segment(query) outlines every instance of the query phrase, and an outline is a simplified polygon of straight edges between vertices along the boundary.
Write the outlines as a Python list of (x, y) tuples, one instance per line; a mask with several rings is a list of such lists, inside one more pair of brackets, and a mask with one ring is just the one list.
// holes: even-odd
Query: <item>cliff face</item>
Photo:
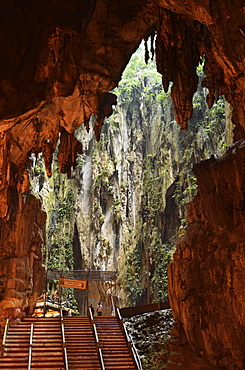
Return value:
[[(192, 203), (188, 207), (188, 218), (189, 224), (186, 235), (178, 242), (173, 264), (169, 268), (170, 282), (169, 286), (171, 304), (176, 320), (176, 328), (175, 332), (181, 344), (179, 348), (184, 358), (175, 359), (178, 363), (186, 360), (190, 369), (202, 369), (205, 363), (205, 369), (218, 368), (244, 368), (244, 355), (243, 351), (244, 333), (242, 329), (244, 325), (243, 315), (244, 297), (243, 277), (244, 273), (244, 234), (245, 230), (244, 199), (244, 176), (245, 142), (241, 140), (230, 147), (224, 156), (219, 159), (210, 159), (199, 163), (194, 166), (194, 170), (198, 183), (198, 193)], [(185, 358), (185, 349), (188, 343), (193, 351), (192, 356), (196, 355), (204, 359), (202, 366), (195, 365), (195, 359)], [(217, 343), (222, 343), (218, 348)]]
[(213, 111), (208, 111), (205, 101), (205, 91), (201, 86), (201, 77), (198, 91), (194, 98), (195, 104), (194, 115), (188, 131), (180, 131), (174, 119), (174, 112), (169, 93), (162, 93), (159, 75), (155, 72), (153, 63), (148, 67), (143, 63), (142, 51), (139, 50), (132, 58), (127, 68), (117, 91), (118, 104), (113, 115), (106, 121), (102, 130), (100, 142), (96, 143), (93, 136), (84, 134), (82, 130), (77, 134), (83, 145), (84, 152), (79, 161), (79, 168), (72, 174), (77, 180), (76, 224), (82, 256), (80, 266), (95, 269), (118, 270), (118, 292), (121, 305), (140, 303), (146, 303), (149, 298), (151, 302), (167, 300), (167, 283), (166, 268), (174, 249), (174, 241), (178, 235), (184, 232), (186, 225), (185, 205), (194, 195), (196, 186), (194, 176), (191, 170), (193, 164), (197, 159), (208, 158), (215, 153), (223, 154), (226, 140), (226, 136), (223, 101), (221, 99)]
[[(58, 160), (61, 172), (69, 174), (77, 156), (82, 148), (73, 135), (74, 131), (83, 123), (88, 130), (90, 114), (96, 115), (97, 119), (94, 129), (97, 140), (104, 117), (111, 114), (111, 106), (116, 102), (115, 97), (108, 92), (115, 87), (130, 56), (155, 21), (152, 4), (126, 4), (122, 6), (119, 2), (112, 6), (102, 1), (88, 1), (81, 3), (76, 0), (68, 3), (63, 1), (44, 1), (30, 2), (10, 2), (1, 6), (1, 28), (0, 63), (1, 67), (0, 106), (1, 128), (0, 195), (1, 205), (0, 216), (10, 235), (15, 228), (12, 221), (17, 209), (11, 200), (16, 196), (21, 203), (22, 195), (30, 189), (27, 169), (31, 164), (30, 154), (43, 153), (47, 174), (51, 175), (53, 153), (60, 137)], [(26, 303), (21, 299), (15, 302), (16, 307), (24, 310)], [(18, 252), (20, 239), (16, 236), (13, 248)], [(1, 276), (5, 290), (9, 276)], [(31, 255), (31, 243), (24, 244), (28, 254)], [(25, 231), (29, 234), (32, 230), (32, 222), (30, 218), (30, 227)], [(41, 294), (42, 289), (39, 288), (35, 295)], [(124, 18), (120, 15), (128, 9)], [(28, 279), (32, 277), (32, 272), (28, 272)], [(45, 237), (40, 232), (40, 239)], [(22, 223), (21, 219), (17, 222)]]
[[(121, 307), (128, 304), (162, 301), (167, 300), (167, 276), (166, 269), (174, 249), (174, 241), (178, 235), (185, 233), (186, 221), (185, 205), (194, 196), (197, 185), (191, 169), (194, 162), (198, 160), (208, 158), (215, 153), (221, 155), (226, 145), (225, 111), (223, 98), (209, 111), (205, 102), (206, 90), (201, 87), (203, 77), (202, 64), (198, 67), (199, 81), (198, 90), (194, 97), (194, 113), (187, 131), (180, 131), (174, 119), (174, 112), (169, 90), (166, 94), (161, 90), (161, 78), (153, 61), (146, 65), (144, 61), (144, 49), (142, 45), (131, 59), (126, 69), (118, 88), (113, 92), (117, 94), (118, 103), (111, 118), (107, 119), (102, 129), (100, 142), (96, 143), (93, 133), (86, 133), (83, 128), (77, 130), (76, 136), (82, 144), (83, 154), (78, 157), (76, 170), (72, 172), (70, 181), (64, 175), (59, 173), (55, 155), (52, 178), (48, 179), (44, 172), (43, 164), (39, 158), (33, 161), (32, 189), (41, 196), (48, 216), (47, 223), (47, 249), (45, 254), (48, 267), (54, 269), (80, 268), (110, 270), (118, 270), (118, 279), (117, 290)], [(89, 290), (89, 298), (91, 303), (105, 300), (108, 287)], [(77, 294), (80, 309), (83, 313), (81, 301)], [(106, 301), (102, 303), (106, 310)], [(150, 276), (147, 280), (147, 270)]]
[[(59, 161), (60, 169), (69, 175), (77, 154), (82, 149), (72, 133), (83, 123), (87, 126), (91, 113), (97, 117), (93, 128), (98, 139), (104, 117), (111, 115), (111, 107), (115, 102), (115, 97), (108, 92), (116, 86), (132, 52), (136, 49), (141, 39), (150, 35), (156, 28), (157, 34), (156, 51), (158, 71), (163, 75), (163, 87), (167, 91), (169, 80), (173, 82), (171, 95), (174, 103), (176, 120), (184, 129), (192, 113), (191, 98), (198, 84), (195, 69), (201, 55), (206, 56), (204, 85), (209, 88), (208, 105), (212, 105), (218, 95), (223, 93), (233, 108), (232, 119), (235, 126), (234, 141), (244, 138), (244, 84), (245, 45), (244, 34), (244, 4), (241, 0), (212, 2), (197, 0), (191, 0), (187, 3), (174, 0), (134, 1), (116, 1), (112, 3), (108, 0), (86, 1), (38, 0), (34, 1), (8, 1), (1, 5), (0, 78), (0, 124), (1, 136), (0, 140), (1, 156), (0, 166), (1, 234), (1, 246), (9, 240), (14, 257), (22, 258), (22, 244), (27, 252), (25, 266), (34, 259), (34, 263), (23, 278), (24, 286), (14, 283), (14, 291), (19, 292), (24, 289), (24, 295), (16, 297), (13, 305), (8, 299), (12, 285), (6, 290), (10, 275), (2, 275), (4, 294), (0, 307), (3, 318), (8, 315), (6, 310), (14, 306), (23, 310), (30, 294), (38, 294), (40, 287), (36, 287), (35, 264), (32, 247), (33, 241), (41, 245), (43, 237), (43, 221), (39, 221), (40, 210), (35, 201), (28, 197), (25, 210), (30, 209), (28, 221), (24, 222), (24, 208), (19, 207), (30, 187), (26, 170), (30, 163), (30, 154), (43, 152), (48, 175), (51, 174), (52, 157), (59, 135), (61, 137)], [(226, 228), (230, 223), (237, 231), (244, 225), (242, 220), (244, 189), (235, 183), (223, 188), (223, 179), (218, 169), (229, 164), (229, 155), (217, 163), (217, 174), (215, 186), (219, 189), (217, 197), (224, 200), (221, 209), (227, 204), (227, 210), (220, 212), (214, 219), (209, 202), (201, 186), (199, 195), (202, 200), (199, 211), (211, 217), (213, 230), (217, 231), (216, 223)], [(223, 359), (221, 332), (226, 333), (225, 326), (220, 320), (219, 333), (213, 328), (213, 337), (207, 341), (214, 343), (211, 351), (203, 341), (194, 344), (185, 320), (179, 313), (179, 306), (188, 312), (189, 302), (173, 295), (172, 301), (176, 319), (184, 329), (186, 337), (195, 351), (209, 363), (217, 367), (218, 360), (213, 361), (212, 350)], [(239, 329), (242, 318), (242, 307), (238, 308), (240, 300), (235, 294), (232, 298), (234, 327)], [(227, 368), (242, 367), (239, 352), (232, 349), (228, 351), (234, 360), (221, 361), (222, 366)], [(180, 259), (174, 262), (174, 278), (185, 281)], [(243, 176), (244, 158), (239, 154), (243, 149), (237, 149), (235, 154), (239, 176)], [(222, 306), (214, 298), (204, 310), (217, 310), (222, 318)], [(200, 165), (199, 183), (206, 183), (206, 170)], [(208, 223), (204, 222), (200, 226), (206, 240), (210, 232)], [(12, 255), (4, 246), (1, 258), (9, 260)], [(192, 243), (191, 255), (200, 254), (197, 244)], [(234, 347), (237, 342), (235, 335), (225, 342)], [(188, 275), (191, 282), (198, 281), (193, 271), (189, 270)], [(18, 269), (13, 268), (11, 278), (19, 280)], [(197, 337), (201, 339), (201, 329), (197, 324), (195, 328)], [(234, 237), (231, 241), (236, 250), (240, 242)], [(190, 289), (189, 294), (195, 300), (197, 291)], [(18, 232), (22, 224), (27, 226), (25, 233)], [(198, 268), (202, 276), (203, 264), (199, 259)], [(28, 284), (33, 279), (33, 286), (29, 292)], [(206, 278), (213, 285), (212, 274)], [(245, 272), (240, 265), (242, 278)], [(228, 294), (222, 297), (228, 302)], [(217, 263), (213, 271), (219, 270)], [(194, 320), (190, 319), (190, 325), (194, 325)], [(221, 279), (220, 286), (226, 286)], [(177, 255), (182, 249), (178, 246)], [(202, 285), (199, 291), (204, 292)], [(233, 192), (237, 185), (237, 193)]]
[(0, 220), (1, 249), (0, 251), (1, 285), (0, 322), (7, 317), (14, 319), (22, 317), (22, 311), (25, 309), (28, 314), (35, 306), (37, 298), (44, 287), (45, 268), (42, 264), (42, 252), (44, 245), (43, 235), (45, 235), (45, 227), (46, 215), (41, 209), (40, 201), (31, 194), (27, 193), (20, 196), (15, 194), (11, 196), (12, 207), (15, 207), (15, 212), (7, 224)]

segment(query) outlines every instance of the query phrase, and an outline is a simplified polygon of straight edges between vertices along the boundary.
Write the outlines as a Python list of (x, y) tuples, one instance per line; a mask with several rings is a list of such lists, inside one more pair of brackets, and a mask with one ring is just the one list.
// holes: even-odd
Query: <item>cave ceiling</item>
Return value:
[[(197, 88), (196, 68), (201, 58), (205, 56), (203, 87), (208, 88), (207, 102), (209, 107), (223, 94), (232, 107), (232, 119), (234, 126), (234, 146), (230, 148), (226, 158), (218, 160), (212, 158), (201, 165), (197, 165), (195, 170), (200, 191), (189, 211), (190, 226), (185, 239), (179, 245), (170, 272), (170, 290), (171, 304), (176, 320), (180, 346), (189, 342), (192, 349), (189, 359), (184, 363), (193, 362), (193, 367), (188, 366), (188, 370), (221, 368), (226, 369), (244, 368), (244, 305), (245, 300), (244, 283), (244, 151), (245, 121), (244, 117), (245, 107), (245, 7), (244, 0), (72, 0), (9, 0), (1, 2), (0, 43), (0, 265), (0, 283), (0, 323), (14, 312), (29, 309), (29, 314), (33, 311), (37, 298), (41, 294), (45, 277), (45, 269), (42, 265), (42, 249), (45, 242), (45, 215), (41, 208), (40, 201), (31, 194), (28, 173), (32, 154), (42, 153), (48, 177), (52, 174), (53, 154), (58, 143), (58, 159), (60, 170), (69, 176), (82, 147), (73, 134), (81, 124), (89, 131), (91, 115), (96, 118), (93, 129), (98, 141), (105, 116), (110, 116), (117, 99), (111, 91), (116, 87), (131, 56), (143, 40), (147, 40), (146, 59), (154, 52), (158, 71), (161, 72), (164, 91), (172, 82), (171, 96), (173, 101), (176, 121), (185, 130), (192, 113), (192, 97)], [(205, 357), (205, 364), (197, 365), (201, 357)], [(208, 298), (204, 307), (204, 292)], [(198, 355), (198, 360), (192, 356), (194, 352)], [(196, 274), (203, 267), (202, 273)]]
[(158, 0), (148, 1), (70, 0), (48, 0), (24, 1), (17, 0), (1, 3), (0, 78), (0, 145), (2, 154), (0, 162), (0, 179), (1, 217), (8, 220), (9, 212), (9, 188), (17, 189), (20, 194), (28, 190), (27, 169), (30, 163), (30, 153), (43, 153), (47, 174), (51, 175), (52, 156), (59, 138), (59, 163), (61, 171), (69, 175), (71, 167), (75, 164), (76, 155), (83, 150), (73, 135), (77, 127), (84, 124), (88, 131), (91, 114), (97, 118), (93, 129), (98, 140), (104, 119), (112, 113), (112, 108), (116, 103), (116, 96), (109, 92), (117, 86), (126, 65), (142, 39), (153, 38), (155, 34), (154, 47), (158, 71), (162, 74), (163, 88), (167, 91), (170, 81), (173, 82), (171, 95), (175, 108), (176, 122), (185, 130), (188, 125), (188, 120), (192, 114), (192, 97), (197, 88), (196, 67), (204, 54), (206, 59), (205, 68), (206, 77), (202, 83), (209, 91), (207, 102), (210, 108), (219, 95), (223, 94), (233, 107), (233, 122), (236, 126), (235, 135), (236, 140), (244, 136), (244, 98), (245, 34), (244, 17), (245, 7), (243, 1), (218, 1), (214, 2), (201, 0), (179, 1), (175, 0), (163, 1)]

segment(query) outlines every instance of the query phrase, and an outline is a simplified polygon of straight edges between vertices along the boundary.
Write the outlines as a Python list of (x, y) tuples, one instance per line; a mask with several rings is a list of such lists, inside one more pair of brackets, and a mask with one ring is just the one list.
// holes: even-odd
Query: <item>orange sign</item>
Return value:
[(73, 279), (61, 278), (59, 280), (59, 286), (67, 287), (72, 288), (83, 289), (87, 289), (87, 281), (77, 280)]

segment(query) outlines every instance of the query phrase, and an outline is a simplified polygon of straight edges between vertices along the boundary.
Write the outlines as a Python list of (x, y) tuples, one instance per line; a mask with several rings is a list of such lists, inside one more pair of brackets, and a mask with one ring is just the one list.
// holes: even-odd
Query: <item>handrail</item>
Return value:
[(165, 302), (161, 302), (150, 304), (135, 306), (126, 307), (120, 308), (120, 312), (122, 317), (124, 318), (142, 314), (159, 310), (171, 309), (169, 301), (163, 301)]
[(96, 346), (99, 342), (98, 335), (97, 331), (96, 326), (97, 325), (93, 324), (94, 336), (95, 336), (96, 344)]
[(7, 319), (5, 324), (5, 328), (3, 337), (2, 346), (1, 353), (1, 357), (5, 356), (4, 355), (6, 340), (7, 335), (9, 327), (9, 323), (10, 323), (9, 319)]
[(61, 305), (59, 308), (60, 312), (60, 320), (63, 320), (63, 313)]
[(133, 356), (135, 364), (136, 362), (137, 367), (139, 370), (143, 370), (141, 363), (140, 358), (138, 354), (137, 350), (133, 342), (131, 342), (132, 347), (131, 349)]
[(31, 326), (30, 337), (29, 349), (28, 362), (28, 370), (31, 370), (32, 354), (32, 349), (33, 337), (34, 329), (34, 325), (32, 322)]
[(121, 316), (119, 308), (117, 306), (116, 311), (117, 315), (120, 321), (121, 319), (122, 321), (122, 316)]
[(64, 320), (62, 309), (62, 307), (60, 307), (60, 319), (61, 331), (62, 337), (63, 353), (65, 366), (65, 370), (67, 370), (69, 369), (68, 362), (67, 353), (65, 337), (65, 332), (63, 320)]
[[(68, 364), (67, 351), (66, 346), (65, 335), (64, 324), (65, 323), (61, 322), (61, 330), (62, 336), (63, 352), (64, 356), (65, 370), (68, 370), (69, 369)], [(60, 320), (63, 320), (63, 316), (62, 319)]]
[(111, 297), (112, 307), (112, 313), (113, 311), (115, 316), (116, 314), (115, 303), (112, 295), (109, 297)]
[(98, 354), (101, 366), (101, 369), (104, 370), (105, 370), (104, 362), (101, 347), (100, 349), (100, 344), (98, 335), (97, 331), (96, 326), (97, 325), (93, 324), (93, 330), (95, 338), (96, 343), (96, 347)]
[(125, 334), (126, 340), (127, 340), (129, 345), (129, 349), (132, 355), (134, 361), (136, 365), (138, 370), (143, 370), (142, 367), (139, 355), (138, 354), (137, 350), (132, 340), (129, 335), (126, 327), (124, 323), (122, 323), (124, 332)]
[(91, 308), (92, 307), (88, 307), (89, 315), (89, 317), (92, 324), (93, 321), (93, 316)]
[(43, 307), (43, 315), (45, 318), (46, 312), (46, 291), (43, 295), (44, 306)]
[(92, 330), (94, 335), (96, 344), (96, 348), (98, 355), (100, 361), (101, 367), (102, 370), (105, 370), (104, 362), (101, 347), (100, 349), (100, 344), (98, 335), (97, 331), (96, 326), (94, 323), (94, 318), (92, 312), (91, 307), (88, 307), (89, 317), (91, 325)]
[(129, 335), (126, 327), (124, 323), (123, 322), (122, 316), (121, 316), (119, 308), (117, 306), (116, 310), (117, 316), (118, 317), (121, 329), (123, 332), (126, 340), (128, 344), (128, 348), (131, 353), (135, 364), (138, 370), (143, 370), (142, 367), (140, 359), (136, 348)]
[(101, 365), (102, 370), (105, 370), (105, 367), (103, 357), (101, 348), (98, 348), (99, 357)]

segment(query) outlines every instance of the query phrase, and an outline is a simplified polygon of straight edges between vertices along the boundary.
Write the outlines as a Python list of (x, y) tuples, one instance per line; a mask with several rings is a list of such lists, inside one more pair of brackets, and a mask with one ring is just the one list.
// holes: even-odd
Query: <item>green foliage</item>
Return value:
[[(66, 176), (58, 173), (53, 176), (54, 188), (53, 197), (50, 212), (50, 218), (51, 222), (48, 229), (48, 250), (47, 269), (70, 270), (74, 269), (73, 242), (73, 229), (75, 210), (75, 193), (69, 182), (67, 184)], [(76, 310), (77, 306), (77, 303), (74, 297), (74, 293), (72, 289), (66, 288), (62, 290), (62, 300), (68, 302), (69, 307)], [(53, 284), (56, 285), (57, 281)]]
[(174, 238), (170, 239), (166, 244), (162, 244), (160, 239), (160, 235), (156, 233), (156, 237), (152, 242), (152, 258), (154, 266), (154, 271), (151, 280), (151, 285), (152, 293), (154, 298), (154, 302), (165, 302), (168, 298), (168, 283), (167, 268), (172, 259), (171, 253), (171, 249), (173, 249), (174, 245)]
[[(66, 270), (73, 269), (74, 265), (73, 248), (73, 243), (72, 239), (66, 238), (65, 237), (62, 241), (60, 238), (57, 238), (57, 234), (50, 235), (49, 233), (49, 237), (52, 242), (52, 243), (49, 248), (49, 252), (48, 261), (47, 265), (48, 269)], [(58, 229), (60, 233), (62, 233), (60, 229)], [(57, 232), (57, 228), (56, 231)]]
[(40, 165), (36, 165), (34, 169), (34, 175), (36, 176), (41, 175), (45, 176), (45, 171), (44, 167)]
[(98, 239), (100, 243), (100, 257), (102, 258), (106, 258), (104, 257), (109, 256), (113, 248), (113, 247), (108, 239), (101, 235), (100, 236), (99, 234)]
[(165, 368), (167, 364), (167, 362), (169, 358), (169, 353), (167, 347), (167, 343), (169, 340), (169, 335), (167, 334), (162, 334), (159, 338), (157, 342), (152, 347), (148, 349), (147, 356), (144, 356), (142, 360), (143, 369), (146, 370), (161, 370)]
[(83, 156), (78, 154), (76, 161), (76, 166), (78, 169), (82, 169), (84, 164), (84, 161)]
[(113, 200), (112, 207), (117, 220), (119, 220), (121, 217), (121, 209), (120, 200), (118, 196), (114, 195), (113, 196)]
[(143, 182), (145, 202), (144, 207), (150, 210), (153, 216), (155, 212), (160, 210), (162, 208), (163, 204), (162, 192), (163, 186), (163, 179), (162, 175), (160, 176), (156, 176), (157, 167), (159, 163), (156, 155), (148, 154), (144, 162), (144, 177)]
[(191, 201), (196, 193), (197, 189), (197, 186), (196, 179), (191, 172), (192, 171), (188, 171), (186, 174), (185, 179), (182, 179), (182, 181), (177, 181), (176, 184), (176, 188), (175, 192), (173, 196), (181, 206), (186, 206), (187, 203)]
[[(57, 197), (55, 202), (57, 206), (51, 211), (52, 217), (56, 220), (54, 225), (51, 226), (48, 231), (48, 241), (50, 246), (48, 253), (48, 268), (53, 269), (72, 269), (74, 265), (73, 250), (73, 228), (71, 228), (71, 224), (74, 217), (75, 207), (75, 194), (72, 188), (68, 187), (65, 191), (63, 198)], [(56, 192), (57, 196), (60, 192)], [(60, 178), (58, 182), (60, 185)]]
[(170, 103), (170, 99), (168, 98), (170, 98), (171, 88), (171, 83), (167, 92), (166, 92), (163, 90), (159, 91), (161, 92), (156, 96), (158, 97), (156, 97), (159, 102), (161, 102), (162, 105), (165, 106)]
[(60, 268), (60, 266), (64, 261), (61, 260), (60, 251), (60, 246), (57, 241), (57, 243), (56, 244), (50, 247), (49, 254), (48, 263), (47, 268), (50, 269), (59, 270)]
[(114, 90), (114, 93), (120, 96), (120, 102), (125, 103), (132, 102), (134, 98), (135, 94), (139, 94), (142, 98), (146, 100), (151, 101), (159, 96), (159, 101), (161, 101), (160, 91), (162, 91), (161, 76), (156, 70), (155, 64), (152, 60), (146, 65), (143, 56), (139, 53), (135, 53), (132, 57), (123, 74), (122, 79), (119, 84), (118, 88)]
[(200, 77), (204, 77), (204, 70), (203, 72), (205, 61), (205, 56), (204, 54), (201, 58), (200, 56), (200, 61), (196, 69), (196, 74)]
[(182, 236), (184, 233), (185, 228), (186, 230), (187, 224), (186, 205), (192, 200), (195, 195), (197, 191), (197, 186), (196, 179), (191, 170), (190, 169), (188, 170), (184, 170), (184, 171), (180, 173), (180, 180), (176, 182), (176, 188), (173, 197), (174, 197), (179, 209), (179, 213), (181, 217), (180, 221), (181, 223)]
[(103, 185), (104, 185), (108, 184), (109, 180), (109, 170), (106, 168), (102, 170), (101, 171), (96, 177), (95, 180), (94, 188), (99, 188)]
[(125, 264), (126, 271), (126, 275), (125, 279), (126, 281), (125, 286), (127, 293), (128, 300), (130, 305), (135, 305), (137, 301), (138, 296), (139, 297), (143, 290), (141, 285), (142, 261), (141, 243), (138, 241), (133, 251), (127, 254)]
[(216, 103), (214, 103), (212, 107), (209, 111), (210, 115), (213, 117), (219, 116), (223, 117), (225, 113), (225, 100), (223, 96), (220, 96)]
[(65, 216), (68, 220), (74, 213), (75, 199), (75, 197), (73, 189), (69, 188), (63, 200), (60, 202), (58, 210), (58, 219), (62, 221)]

